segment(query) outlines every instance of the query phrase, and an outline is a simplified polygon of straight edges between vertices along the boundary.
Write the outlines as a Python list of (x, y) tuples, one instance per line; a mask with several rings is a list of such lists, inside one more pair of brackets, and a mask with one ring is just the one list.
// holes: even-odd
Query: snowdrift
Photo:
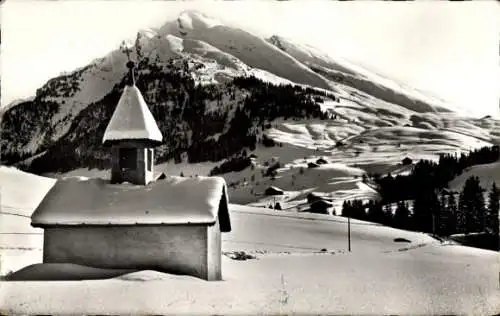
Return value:
[(135, 270), (104, 269), (88, 267), (74, 264), (62, 263), (61, 264), (55, 263), (50, 264), (37, 264), (31, 265), (20, 270), (10, 274), (5, 277), (5, 281), (69, 281), (90, 280), (107, 279), (117, 277), (129, 273), (137, 271)]

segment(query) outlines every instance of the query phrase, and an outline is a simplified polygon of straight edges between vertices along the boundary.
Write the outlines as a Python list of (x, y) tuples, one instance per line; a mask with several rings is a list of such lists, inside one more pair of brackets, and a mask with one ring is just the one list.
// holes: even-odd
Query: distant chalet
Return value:
[(318, 168), (319, 166), (319, 164), (312, 162), (310, 162), (307, 164), (308, 168)]
[(306, 198), (307, 198), (307, 202), (310, 204), (316, 201), (322, 200), (324, 199), (323, 196), (318, 194), (314, 192), (312, 192), (308, 194)]
[(274, 186), (269, 186), (271, 187), (266, 188), (265, 193), (265, 195), (270, 196), (279, 195), (283, 195), (284, 193), (284, 191)]
[(316, 160), (316, 164), (318, 165), (325, 164), (329, 163), (323, 158), (320, 158)]
[(328, 210), (333, 207), (333, 203), (330, 202), (326, 200), (321, 199), (315, 201), (310, 204), (310, 208), (309, 211), (313, 213), (325, 214), (329, 214), (329, 212)]
[(332, 199), (326, 197), (314, 192), (312, 192), (307, 195), (307, 201), (310, 205), (309, 212), (316, 213), (325, 214), (329, 214), (328, 210), (332, 207), (333, 207)]
[(410, 157), (406, 157), (402, 160), (402, 164), (405, 165), (411, 165), (413, 163), (412, 159), (408, 158)]
[(100, 268), (131, 269), (148, 269), (171, 273), (190, 275), (207, 280), (221, 280), (221, 232), (231, 232), (226, 183), (222, 177), (200, 177), (190, 178), (165, 176), (155, 181), (153, 176), (154, 166), (154, 147), (162, 143), (162, 135), (140, 92), (135, 85), (132, 62), (128, 62), (129, 79), (103, 137), (103, 144), (111, 148), (112, 156), (111, 180), (95, 179), (84, 180), (76, 179), (58, 180), (32, 215), (31, 226), (44, 228), (43, 263), (71, 263)]

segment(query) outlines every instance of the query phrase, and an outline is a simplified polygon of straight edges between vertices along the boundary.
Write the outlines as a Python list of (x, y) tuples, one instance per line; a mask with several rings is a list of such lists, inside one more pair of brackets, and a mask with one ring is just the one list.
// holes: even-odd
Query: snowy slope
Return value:
[[(341, 253), (347, 251), (347, 218), (319, 214), (299, 213), (293, 213), (239, 205), (230, 205), (233, 231), (223, 235), (223, 251), (244, 251), (252, 254), (283, 255), (287, 253), (302, 255), (320, 252), (325, 249), (329, 252)], [(423, 233), (416, 233), (390, 228), (376, 224), (357, 220), (351, 220), (351, 244), (356, 253), (374, 253), (378, 254), (397, 250), (409, 245), (394, 242), (394, 238), (404, 238), (411, 241), (411, 246), (436, 243), (437, 241)]]
[(408, 103), (413, 103), (420, 100), (426, 104), (415, 105), (414, 108), (421, 108), (427, 110), (436, 111), (450, 110), (459, 111), (463, 114), (467, 113), (453, 104), (448, 104), (444, 101), (427, 93), (424, 93), (407, 85), (385, 77), (347, 60), (339, 56), (332, 57), (311, 46), (293, 42), (289, 39), (275, 35), (269, 38), (268, 41), (283, 51), (289, 54), (304, 64), (310, 67), (319, 73), (329, 74), (328, 79), (341, 77), (342, 82), (363, 91), (367, 92), (371, 91), (373, 96), (376, 96), (382, 99), (400, 99), (402, 102), (406, 96)]
[[(56, 180), (43, 177), (21, 171), (15, 168), (0, 166), (0, 206), (2, 207), (2, 211), (7, 208), (18, 210), (20, 215), (31, 215), (31, 213), (39, 204), (47, 192), (51, 189)], [(26, 189), (30, 188), (29, 195)]]
[[(232, 231), (222, 236), (223, 261), (223, 282), (208, 282), (189, 277), (172, 275), (151, 271), (121, 271), (103, 270), (67, 265), (52, 266), (32, 265), (19, 276), (28, 279), (74, 280), (82, 278), (87, 281), (42, 282), (38, 281), (12, 282), (0, 281), (0, 303), (5, 314), (87, 313), (112, 314), (135, 313), (175, 314), (296, 313), (390, 314), (491, 314), (499, 312), (498, 281), (498, 253), (454, 245), (442, 244), (425, 234), (399, 230), (357, 220), (351, 220), (351, 252), (347, 252), (347, 223), (345, 218), (327, 215), (287, 212), (230, 204)], [(29, 218), (2, 214), (0, 230), (2, 253), (1, 262), (2, 274), (41, 262), (41, 234), (29, 227)], [(8, 196), (1, 204), (15, 206), (27, 216), (53, 184), (54, 180), (23, 173), (12, 168), (1, 167), (2, 192), (8, 192)], [(256, 258), (245, 261), (230, 260), (232, 254), (243, 251)], [(37, 241), (18, 234), (13, 238), (3, 238), (13, 232), (34, 233)], [(337, 173), (352, 174), (357, 170), (336, 166)], [(262, 159), (272, 156), (273, 152), (260, 151)], [(395, 238), (402, 238), (408, 242), (396, 242)]]
[(331, 86), (326, 79), (314, 72), (291, 56), (285, 53), (269, 43), (264, 39), (253, 35), (240, 29), (230, 27), (222, 23), (199, 12), (193, 11), (184, 11), (175, 22), (168, 22), (159, 29), (160, 36), (164, 36), (170, 34), (180, 37), (201, 40), (237, 58), (249, 66), (270, 72), (278, 76), (300, 84), (305, 84), (321, 88), (330, 89)]
[(488, 191), (491, 187), (493, 183), (496, 183), (497, 187), (500, 186), (500, 162), (495, 162), (495, 163), (479, 165), (473, 166), (468, 168), (459, 176), (449, 183), (450, 189), (458, 191), (461, 191), (467, 179), (472, 176), (479, 177), (481, 186)]
[[(48, 313), (121, 314), (125, 313), (224, 314), (326, 313), (353, 314), (466, 314), (485, 315), (499, 312), (497, 253), (453, 245), (442, 245), (422, 234), (406, 232), (357, 221), (352, 221), (352, 253), (346, 251), (346, 220), (318, 215), (281, 217), (281, 213), (265, 211), (261, 209), (231, 205), (231, 215), (234, 225), (233, 232), (223, 237), (223, 252), (246, 251), (257, 258), (244, 261), (236, 261), (222, 256), (223, 282), (207, 282), (190, 277), (170, 275), (151, 271), (126, 272), (116, 271), (117, 277), (109, 280), (46, 282), (33, 281), (0, 283), (0, 301), (5, 313), (41, 314)], [(56, 278), (72, 279), (71, 275), (92, 279), (111, 277), (114, 271), (98, 271), (87, 268), (68, 267), (53, 267), (33, 266), (31, 270), (31, 277), (44, 273)], [(406, 238), (412, 242), (400, 244), (392, 240), (398, 237)]]
[(20, 171), (14, 168), (0, 166), (0, 274), (4, 274), (9, 271), (15, 270), (22, 266), (42, 261), (42, 254), (43, 238), (41, 229), (35, 229), (30, 226), (30, 217), (32, 213), (55, 183), (54, 179), (42, 177)]

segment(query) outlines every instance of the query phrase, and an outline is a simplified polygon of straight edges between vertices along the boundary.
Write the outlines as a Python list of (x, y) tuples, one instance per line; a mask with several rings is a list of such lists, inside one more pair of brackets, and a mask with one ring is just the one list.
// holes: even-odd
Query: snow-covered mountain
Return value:
[(287, 39), (276, 35), (269, 38), (268, 41), (289, 54), (318, 73), (335, 82), (344, 84), (370, 94), (385, 101), (398, 104), (403, 104), (407, 107), (417, 112), (445, 112), (458, 110), (440, 99), (398, 82), (368, 70), (361, 66), (348, 61), (341, 57), (337, 56), (334, 59), (311, 46), (294, 43)]
[[(332, 58), (312, 47), (296, 43), (278, 36), (265, 39), (228, 25), (198, 12), (185, 11), (175, 20), (158, 27), (140, 31), (135, 43), (131, 43), (132, 58), (138, 62), (137, 82), (164, 135), (170, 135), (158, 152), (158, 162), (171, 160), (192, 162), (219, 161), (245, 149), (254, 150), (268, 137), (283, 145), (299, 149), (300, 156), (288, 155), (283, 147), (277, 147), (273, 153), (278, 156), (287, 155), (287, 161), (320, 154), (328, 155), (333, 162), (351, 165), (383, 160), (395, 163), (404, 155), (427, 158), (441, 153), (500, 143), (499, 121), (490, 118), (472, 119), (452, 110), (441, 100), (376, 74), (340, 58)], [(108, 153), (100, 147), (102, 133), (113, 111), (124, 84), (126, 55), (118, 49), (74, 71), (49, 80), (33, 97), (8, 108), (2, 116), (2, 162), (40, 173), (51, 171), (68, 171), (83, 167), (107, 167)]]
[(309, 68), (288, 54), (282, 51), (262, 38), (253, 35), (243, 30), (227, 26), (199, 12), (187, 11), (180, 15), (176, 21), (167, 23), (158, 30), (159, 36), (165, 36), (169, 34), (188, 39), (196, 39), (208, 43), (222, 51), (236, 57), (250, 67), (265, 70), (276, 75), (287, 79), (296, 83), (305, 84), (326, 89), (330, 89), (330, 84), (325, 78), (315, 73)]

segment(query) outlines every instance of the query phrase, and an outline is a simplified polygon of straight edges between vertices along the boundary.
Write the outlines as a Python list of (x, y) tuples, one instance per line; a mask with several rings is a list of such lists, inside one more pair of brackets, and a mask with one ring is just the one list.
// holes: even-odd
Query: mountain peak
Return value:
[(210, 28), (223, 24), (217, 19), (209, 16), (201, 12), (194, 10), (185, 10), (180, 13), (177, 19), (177, 22), (180, 29), (203, 29)]

